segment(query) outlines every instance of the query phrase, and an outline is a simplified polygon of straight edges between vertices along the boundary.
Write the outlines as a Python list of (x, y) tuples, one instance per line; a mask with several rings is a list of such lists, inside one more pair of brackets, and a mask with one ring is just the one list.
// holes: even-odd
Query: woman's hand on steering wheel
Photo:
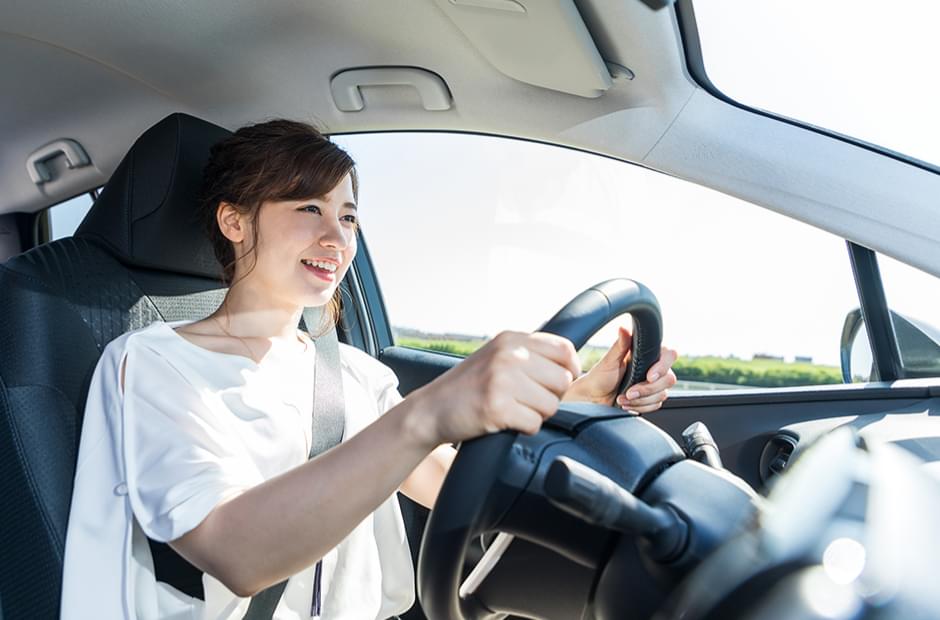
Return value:
[(491, 433), (509, 429), (532, 435), (538, 432), (544, 420), (554, 415), (558, 408), (560, 400), (580, 373), (580, 362), (571, 340), (545, 332), (525, 333), (505, 331), (499, 334), (455, 367), (414, 393), (427, 404), (426, 409), (431, 415), (421, 434), (430, 432), (434, 446), (449, 442), (454, 443)]
[[(582, 401), (610, 405), (614, 405), (615, 393), (630, 361), (632, 342), (632, 333), (621, 325), (618, 338), (601, 359), (586, 373), (575, 380), (562, 400), (567, 401)], [(648, 414), (659, 409), (668, 396), (667, 389), (675, 385), (677, 378), (671, 368), (678, 356), (675, 350), (662, 346), (659, 360), (651, 366), (644, 382), (630, 386), (626, 395), (616, 395), (616, 405), (624, 409)]]

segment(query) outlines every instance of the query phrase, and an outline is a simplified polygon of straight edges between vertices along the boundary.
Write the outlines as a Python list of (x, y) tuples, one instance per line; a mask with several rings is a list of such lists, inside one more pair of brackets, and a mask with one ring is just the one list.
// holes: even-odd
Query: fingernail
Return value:
[(658, 379), (660, 375), (659, 374), (659, 373), (655, 371), (651, 373), (649, 377), (649, 381), (654, 381)]
[(627, 398), (630, 400), (636, 399), (639, 395), (639, 392), (635, 390), (631, 390), (627, 392)]

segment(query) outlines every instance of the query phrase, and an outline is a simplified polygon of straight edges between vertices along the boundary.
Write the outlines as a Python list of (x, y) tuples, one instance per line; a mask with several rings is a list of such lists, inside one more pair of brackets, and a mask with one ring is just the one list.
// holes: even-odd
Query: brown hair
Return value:
[[(258, 212), (265, 201), (295, 200), (325, 196), (347, 175), (351, 175), (354, 197), (358, 202), (358, 180), (353, 159), (341, 148), (333, 143), (312, 125), (297, 121), (276, 119), (240, 128), (231, 136), (213, 145), (208, 162), (203, 172), (203, 184), (198, 209), (214, 253), (222, 268), (221, 282), (230, 288), (237, 283), (234, 278), (236, 260), (232, 242), (222, 234), (217, 221), (217, 212), (221, 202), (229, 202), (252, 223), (252, 245), (242, 258), (254, 253), (258, 238)], [(329, 320), (320, 333), (336, 325), (341, 313), (341, 292), (338, 286), (323, 316)], [(253, 262), (245, 276), (255, 267)], [(306, 326), (311, 332), (315, 326)]]

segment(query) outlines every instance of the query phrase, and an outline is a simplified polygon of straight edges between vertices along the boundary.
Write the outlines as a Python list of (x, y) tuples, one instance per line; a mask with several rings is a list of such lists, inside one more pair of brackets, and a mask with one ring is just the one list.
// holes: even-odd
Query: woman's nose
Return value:
[(331, 247), (339, 249), (345, 249), (349, 242), (347, 238), (346, 233), (341, 223), (337, 220), (330, 220), (330, 218), (323, 218), (324, 222), (324, 226), (321, 231), (320, 244), (327, 247)]

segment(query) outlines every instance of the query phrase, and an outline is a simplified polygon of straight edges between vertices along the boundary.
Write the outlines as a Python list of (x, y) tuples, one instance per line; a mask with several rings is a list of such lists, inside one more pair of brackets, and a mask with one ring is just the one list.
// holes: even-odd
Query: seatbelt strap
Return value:
[[(315, 339), (316, 353), (316, 361), (314, 375), (313, 415), (313, 431), (310, 456), (312, 458), (339, 444), (342, 440), (345, 429), (345, 402), (342, 383), (341, 362), (337, 332), (332, 326), (326, 333)], [(308, 332), (315, 331), (320, 324), (322, 314), (320, 307), (304, 308), (304, 322)]]
[[(308, 332), (315, 343), (315, 360), (312, 417), (313, 417), (310, 459), (341, 443), (345, 429), (345, 414), (339, 345), (336, 329), (332, 328), (318, 338), (312, 338), (322, 321), (321, 307), (310, 307), (303, 310), (303, 321)], [(260, 592), (253, 597), (243, 620), (271, 620), (287, 583), (286, 579)], [(311, 615), (317, 617), (321, 615), (321, 595), (322, 559), (315, 566)]]

